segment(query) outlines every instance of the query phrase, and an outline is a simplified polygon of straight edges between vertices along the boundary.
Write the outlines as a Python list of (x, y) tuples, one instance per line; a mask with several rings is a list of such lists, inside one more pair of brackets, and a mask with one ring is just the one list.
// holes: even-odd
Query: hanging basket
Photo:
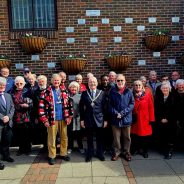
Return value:
[(64, 71), (69, 74), (76, 74), (82, 71), (84, 68), (86, 64), (86, 60), (84, 59), (78, 58), (74, 58), (76, 59), (65, 59), (61, 60), (61, 65)]
[(155, 51), (160, 51), (164, 50), (167, 45), (169, 44), (170, 40), (170, 36), (166, 35), (150, 35), (146, 37), (145, 38), (145, 44), (148, 49)]
[(22, 48), (29, 54), (34, 54), (41, 53), (44, 49), (45, 48), (47, 43), (47, 39), (43, 37), (31, 36), (33, 37), (23, 37), (19, 39), (19, 41), (21, 45)]
[(107, 58), (106, 59), (108, 64), (112, 70), (118, 70), (116, 71), (122, 70), (126, 70), (128, 68), (132, 61), (132, 56), (130, 55), (124, 55), (120, 56), (114, 56)]
[(0, 68), (1, 68), (5, 67), (10, 68), (11, 64), (11, 60), (7, 59), (0, 59)]

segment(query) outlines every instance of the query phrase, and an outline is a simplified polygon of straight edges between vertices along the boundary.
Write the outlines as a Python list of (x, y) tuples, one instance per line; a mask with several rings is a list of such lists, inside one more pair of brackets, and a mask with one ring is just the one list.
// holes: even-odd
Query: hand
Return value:
[(122, 117), (120, 113), (118, 113), (117, 118), (119, 119), (123, 118)]
[(8, 116), (4, 116), (2, 119), (3, 123), (5, 123), (5, 124), (9, 122), (9, 117)]
[(28, 104), (24, 103), (25, 104), (21, 104), (19, 105), (23, 108), (28, 108), (29, 107)]
[(168, 123), (168, 120), (166, 119), (162, 119), (161, 122), (164, 123)]
[(49, 127), (50, 125), (48, 121), (44, 123), (45, 127)]
[(108, 124), (107, 121), (104, 121), (104, 126), (102, 127), (106, 128)]
[(85, 128), (84, 121), (81, 121), (81, 127), (84, 128)]

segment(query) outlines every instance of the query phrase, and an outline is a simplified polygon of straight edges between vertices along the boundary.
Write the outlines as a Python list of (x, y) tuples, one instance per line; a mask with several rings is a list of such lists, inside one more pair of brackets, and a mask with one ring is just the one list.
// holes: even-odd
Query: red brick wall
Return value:
[[(166, 74), (170, 75), (173, 70), (179, 70), (183, 78), (184, 74), (184, 67), (180, 60), (181, 55), (184, 49), (183, 34), (183, 26), (184, 20), (183, 15), (184, 5), (182, 0), (177, 0), (173, 1), (167, 0), (153, 0), (155, 1), (145, 0), (140, 1), (136, 0), (126, 0), (122, 1), (118, 0), (57, 0), (58, 22), (58, 30), (48, 40), (48, 44), (46, 48), (40, 56), (40, 61), (31, 61), (31, 56), (25, 53), (20, 46), (18, 39), (15, 39), (18, 34), (9, 32), (9, 25), (7, 1), (5, 0), (0, 0), (0, 38), (1, 42), (0, 49), (0, 54), (7, 54), (12, 61), (11, 71), (13, 75), (19, 75), (23, 72), (15, 69), (15, 63), (24, 63), (24, 67), (30, 67), (33, 71), (33, 73), (41, 74), (45, 74), (50, 77), (52, 73), (58, 72), (62, 70), (59, 59), (60, 55), (64, 54), (82, 53), (86, 55), (87, 60), (87, 64), (82, 74), (86, 76), (86, 72), (92, 72), (99, 78), (101, 74), (106, 74), (111, 70), (104, 59), (104, 56), (112, 51), (119, 51), (123, 50), (131, 53), (134, 57), (133, 62), (126, 71), (122, 71), (127, 77), (129, 83), (133, 80), (137, 79), (140, 75), (148, 76), (149, 70), (156, 70), (159, 75)], [(171, 35), (180, 35), (180, 41), (172, 41), (165, 50), (161, 52), (161, 57), (157, 58), (153, 57), (153, 52), (146, 48), (142, 40), (147, 32), (159, 28), (169, 28), (171, 31)], [(86, 16), (86, 10), (100, 10), (101, 15), (97, 17)], [(46, 63), (50, 61), (56, 62), (56, 69), (48, 69)], [(90, 33), (90, 26), (98, 26), (98, 33)], [(148, 23), (148, 17), (157, 17), (157, 23)], [(122, 32), (113, 32), (113, 26), (122, 26)], [(66, 44), (66, 38), (75, 38), (75, 44)], [(113, 37), (117, 37), (118, 36), (122, 37), (122, 43), (114, 43)], [(146, 66), (138, 66), (138, 60), (141, 59), (146, 60)], [(124, 19), (128, 17), (133, 18), (133, 24), (126, 24)], [(78, 25), (77, 19), (86, 19), (86, 25)], [(145, 31), (138, 32), (136, 27), (140, 25), (145, 25)], [(74, 27), (74, 33), (66, 33), (65, 28), (68, 27)], [(101, 24), (101, 18), (109, 18), (109, 24)], [(98, 37), (98, 43), (90, 43), (90, 37)], [(168, 59), (176, 59), (176, 65), (168, 65)], [(172, 17), (180, 17), (179, 23), (172, 23)]]

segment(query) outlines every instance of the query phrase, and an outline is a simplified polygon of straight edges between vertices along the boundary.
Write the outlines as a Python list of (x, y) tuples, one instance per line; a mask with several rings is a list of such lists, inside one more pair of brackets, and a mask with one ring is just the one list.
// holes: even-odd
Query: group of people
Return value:
[[(24, 76), (18, 76), (14, 79), (9, 76), (9, 68), (1, 68), (0, 87), (0, 149), (2, 156), (2, 160), (14, 163), (14, 159), (10, 157), (10, 153), (9, 148), (13, 139), (19, 147), (17, 157), (23, 154), (30, 155), (32, 144), (35, 140), (34, 136), (37, 131), (38, 134), (36, 140), (43, 145), (43, 149), (48, 151), (48, 164), (55, 165), (58, 145), (60, 147), (59, 158), (66, 161), (70, 161), (70, 155), (75, 148), (74, 141), (77, 140), (78, 150), (81, 154), (85, 154), (85, 162), (91, 161), (94, 155), (100, 160), (105, 161), (104, 152), (110, 152), (112, 161), (116, 161), (121, 155), (126, 161), (131, 161), (132, 155), (141, 154), (144, 158), (148, 158), (148, 151), (151, 139), (158, 143), (164, 154), (166, 159), (171, 159), (174, 147), (177, 140), (177, 132), (180, 132), (179, 136), (179, 140), (183, 141), (184, 135), (184, 117), (183, 113), (184, 99), (184, 82), (177, 71), (172, 72), (171, 81), (167, 75), (161, 76), (161, 81), (157, 81), (157, 75), (155, 71), (150, 71), (148, 82), (145, 76), (141, 76), (138, 80), (134, 81), (131, 88), (126, 85), (126, 77), (122, 74), (116, 74), (113, 70), (107, 75), (102, 75), (99, 84), (97, 79), (92, 73), (88, 73), (87, 77), (88, 83), (86, 85), (82, 83), (82, 75), (76, 75), (75, 81), (70, 82), (67, 88), (66, 84), (67, 80), (66, 72), (62, 72), (52, 75), (50, 84), (48, 84), (46, 75), (35, 76), (27, 67), (24, 71)], [(83, 146), (83, 140), (85, 136), (87, 143), (86, 151)], [(96, 149), (94, 149), (94, 136), (96, 136)], [(4, 165), (0, 162), (0, 169), (4, 169)]]

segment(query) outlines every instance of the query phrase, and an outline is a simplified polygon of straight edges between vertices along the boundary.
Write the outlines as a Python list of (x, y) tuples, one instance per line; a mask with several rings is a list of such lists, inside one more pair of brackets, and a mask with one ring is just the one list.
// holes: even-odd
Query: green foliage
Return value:
[(166, 35), (170, 34), (170, 30), (168, 29), (157, 29), (153, 31), (152, 30), (151, 35), (157, 35), (155, 36), (162, 35)]
[(124, 51), (120, 51), (118, 52), (112, 52), (109, 54), (105, 55), (105, 58), (110, 58), (116, 56), (130, 55), (132, 54), (129, 53)]
[(77, 54), (79, 55), (75, 54), (72, 54), (68, 55), (61, 55), (59, 58), (62, 60), (67, 60), (71, 59), (69, 60), (76, 59), (81, 59), (85, 60), (86, 58), (87, 57), (83, 54)]
[(9, 58), (5, 55), (0, 55), (0, 59), (3, 60), (3, 59), (7, 59)]

